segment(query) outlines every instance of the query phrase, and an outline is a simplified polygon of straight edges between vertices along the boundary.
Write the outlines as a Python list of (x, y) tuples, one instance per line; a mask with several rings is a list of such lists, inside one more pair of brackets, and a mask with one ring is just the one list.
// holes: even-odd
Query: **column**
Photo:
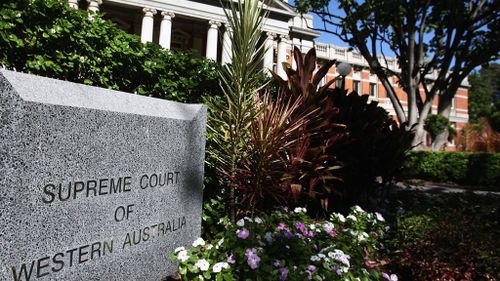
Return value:
[(264, 72), (268, 75), (270, 76), (273, 69), (274, 57), (274, 46), (273, 48), (274, 43), (274, 39), (277, 35), (275, 33), (267, 32), (266, 34), (267, 36), (265, 42), (265, 46), (266, 50), (264, 55), (263, 62)]
[(209, 28), (207, 34), (206, 55), (206, 57), (213, 60), (217, 60), (217, 50), (218, 30), (219, 26), (220, 27), (221, 23), (214, 21), (209, 21)]
[(172, 20), (175, 16), (174, 12), (162, 11), (161, 16), (162, 14), (163, 18), (160, 25), (160, 29), (159, 42), (160, 46), (161, 46), (166, 49), (170, 49), (171, 43), (172, 24)]
[(287, 45), (288, 35), (279, 35), (280, 39), (278, 43), (277, 65), (277, 74), (284, 79), (287, 79), (286, 73), (284, 69), (283, 70), (282, 62), (287, 62)]
[(226, 24), (226, 29), (223, 35), (223, 47), (222, 60), (222, 64), (227, 64), (232, 62), (232, 31), (228, 24)]
[[(88, 4), (88, 11), (96, 13), (99, 12), (99, 5), (103, 4), (102, 3), (102, 0), (87, 0)], [(77, 2), (76, 0), (75, 2)]]
[(143, 17), (141, 31), (141, 42), (145, 43), (148, 42), (152, 42), (153, 37), (154, 17), (153, 19), (154, 15), (158, 12), (154, 9), (150, 8), (143, 8), (144, 15)]
[(68, 3), (71, 8), (78, 9), (78, 0), (68, 0)]

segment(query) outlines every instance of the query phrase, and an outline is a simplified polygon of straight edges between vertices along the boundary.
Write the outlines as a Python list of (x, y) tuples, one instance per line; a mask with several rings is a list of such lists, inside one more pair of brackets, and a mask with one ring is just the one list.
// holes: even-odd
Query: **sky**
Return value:
[[(334, 44), (339, 46), (348, 47), (348, 45), (332, 34), (321, 32), (322, 33), (320, 37), (315, 40), (316, 42), (325, 43), (329, 43)], [(323, 26), (323, 23), (321, 19), (315, 14), (311, 13), (312, 16), (313, 14), (313, 23), (314, 27), (319, 27)], [(330, 1), (329, 7), (330, 11), (336, 11), (337, 13), (340, 12), (336, 7), (334, 4), (335, 1)], [(289, 0), (289, 3), (294, 4), (293, 0)]]

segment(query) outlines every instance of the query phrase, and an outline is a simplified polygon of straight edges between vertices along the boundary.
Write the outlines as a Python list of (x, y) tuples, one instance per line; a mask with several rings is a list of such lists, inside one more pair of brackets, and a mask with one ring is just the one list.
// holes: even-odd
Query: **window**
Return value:
[(378, 97), (377, 88), (377, 87), (376, 83), (370, 83), (369, 88), (369, 95), (372, 97)]
[(356, 93), (361, 94), (362, 89), (361, 88), (361, 81), (354, 80), (353, 83), (353, 91), (358, 92)]

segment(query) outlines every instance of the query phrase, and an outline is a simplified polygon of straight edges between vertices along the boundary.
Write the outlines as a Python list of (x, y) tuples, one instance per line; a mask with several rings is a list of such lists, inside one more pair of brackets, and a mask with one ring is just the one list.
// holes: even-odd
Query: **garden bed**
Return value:
[(390, 260), (389, 269), (397, 274), (401, 280), (500, 280), (500, 196), (492, 195), (483, 196), (470, 193), (442, 193), (430, 194), (425, 192), (409, 191), (395, 191), (390, 201), (394, 203), (388, 212), (393, 215), (388, 216), (392, 229), (388, 234), (385, 241), (387, 258)]

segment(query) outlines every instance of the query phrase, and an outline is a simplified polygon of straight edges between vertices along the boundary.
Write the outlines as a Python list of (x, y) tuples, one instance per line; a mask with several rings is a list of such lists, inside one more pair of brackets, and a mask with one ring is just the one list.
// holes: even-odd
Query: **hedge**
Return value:
[(406, 160), (401, 173), (401, 177), (405, 179), (418, 179), (467, 185), (488, 186), (500, 187), (500, 153), (476, 153), (454, 152), (409, 151), (408, 151)]

